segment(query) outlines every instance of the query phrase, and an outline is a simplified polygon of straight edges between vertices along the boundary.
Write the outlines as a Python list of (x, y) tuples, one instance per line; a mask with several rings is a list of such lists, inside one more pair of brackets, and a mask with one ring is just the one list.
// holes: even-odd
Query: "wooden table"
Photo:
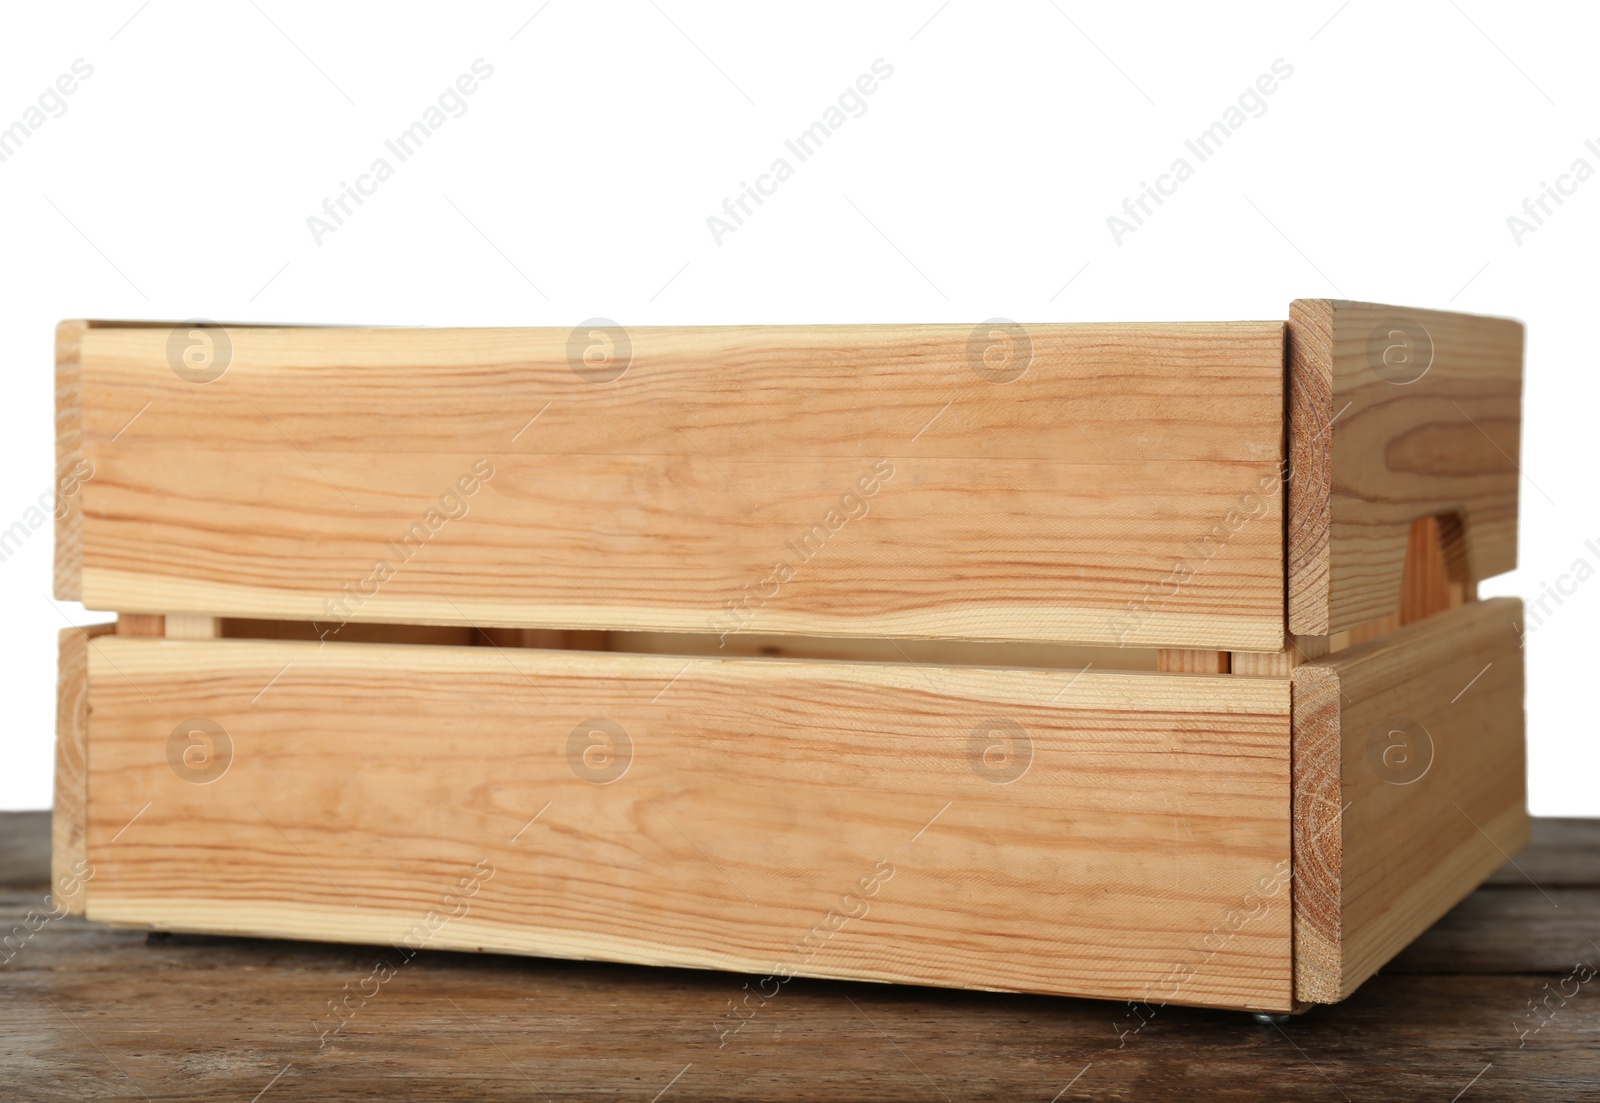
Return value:
[[(768, 1099), (1132, 1099), (1455, 1100), (1600, 1099), (1600, 897), (1600, 820), (1541, 820), (1526, 850), (1342, 1005), (1319, 1008), (1280, 1027), (1242, 1014), (1169, 1007), (1132, 1009), (1119, 1003), (795, 980), (722, 1047), (717, 1033), (747, 978), (727, 974), (424, 951), (396, 968), (340, 1032), (327, 1035), (329, 1002), (373, 984), (374, 963), (397, 954), (379, 948), (192, 936), (150, 937), (66, 917), (12, 938), (0, 1005), (0, 1100), (171, 1099), (280, 1103), (301, 1099)], [(48, 814), (0, 814), (0, 908), (7, 928), (22, 924), (48, 891)]]

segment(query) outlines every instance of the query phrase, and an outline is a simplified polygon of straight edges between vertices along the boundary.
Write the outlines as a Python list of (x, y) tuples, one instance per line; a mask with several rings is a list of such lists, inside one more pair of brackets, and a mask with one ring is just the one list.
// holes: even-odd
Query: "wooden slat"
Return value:
[(166, 635), (166, 617), (158, 614), (121, 613), (115, 623), (114, 628), (116, 635), (131, 637), (162, 637)]
[(1324, 637), (1329, 643), (1329, 651), (1339, 652), (1360, 644), (1389, 636), (1399, 629), (1403, 623), (1399, 610), (1349, 629)]
[[(85, 488), (83, 593), (88, 604), (136, 612), (582, 629), (925, 637), (1265, 649), (1278, 646), (1283, 620), (1280, 464), (1283, 450), (1282, 323), (1028, 326), (1033, 359), (1019, 379), (999, 384), (975, 372), (971, 326), (771, 327), (633, 330), (629, 370), (613, 382), (590, 383), (568, 364), (569, 330), (229, 329), (229, 370), (209, 383), (186, 382), (168, 366), (169, 330), (101, 325), (82, 334), (82, 446), (101, 474)], [(442, 520), (404, 556), (396, 549), (463, 478), (476, 488), (459, 519)]]
[[(60, 600), (80, 601), (83, 542), (81, 497), (81, 480), (92, 471), (86, 466), (82, 430), (82, 405), (80, 358), (81, 341), (89, 326), (81, 320), (68, 320), (58, 324), (55, 337), (56, 381), (55, 404), (56, 440), (56, 493), (54, 565), (54, 596)], [(78, 493), (67, 495), (65, 490), (76, 488)]]
[(1290, 635), (1285, 638), (1283, 649), (1275, 652), (1232, 652), (1230, 659), (1230, 671), (1235, 674), (1255, 676), (1288, 677), (1297, 666), (1325, 655), (1330, 651), (1329, 636), (1298, 636)]
[[(91, 645), (91, 855), (97, 870), (89, 917), (170, 929), (396, 943), (481, 862), (493, 868), (464, 916), (443, 924), (427, 945), (807, 975), (1267, 1008), (1290, 1007), (1288, 683), (1249, 679), (713, 659), (502, 649), (111, 638)], [(196, 717), (219, 723), (232, 742), (228, 770), (204, 784), (184, 781), (167, 758), (174, 726)], [(620, 725), (632, 746), (627, 771), (606, 785), (583, 779), (568, 754), (608, 721)], [(823, 947), (810, 955), (790, 948), (810, 936)]]
[(485, 641), (485, 633), (500, 631), (493, 629), (478, 629), (468, 626), (447, 626), (350, 623), (343, 625), (329, 623), (221, 618), (218, 634), (224, 638), (314, 641), (326, 639), (343, 643), (385, 643), (471, 646)]
[(1402, 624), (1410, 624), (1476, 599), (1476, 583), (1468, 577), (1463, 525), (1458, 514), (1418, 519), (1409, 532), (1399, 611)]
[(215, 638), (221, 635), (221, 618), (188, 614), (172, 614), (164, 617), (164, 634), (170, 638), (193, 639), (204, 639)]
[(1518, 629), (1521, 601), (1500, 599), (1467, 605), (1294, 669), (1292, 677), (1294, 700), (1296, 997), (1305, 1002), (1334, 1002), (1343, 998), (1515, 853), (1527, 841), (1522, 656)]
[(1011, 668), (1090, 669), (1102, 671), (1157, 669), (1155, 649), (1043, 643), (1006, 643), (942, 640), (790, 636), (742, 632), (723, 638), (676, 633), (615, 632), (609, 636), (605, 650), (651, 654), (698, 655), (727, 658), (746, 657), (833, 659), (860, 662), (892, 662), (963, 666), (990, 666)]
[(1386, 635), (1401, 627), (1476, 599), (1476, 584), (1466, 578), (1464, 535), (1458, 516), (1425, 517), (1411, 525), (1406, 545), (1399, 607), (1395, 612), (1331, 636), (1289, 635), (1283, 650), (1276, 653), (1233, 652), (1231, 672), (1261, 676), (1287, 676), (1301, 663)]
[[(406, 963), (396, 949), (177, 934), (148, 945), (144, 933), (68, 918), (44, 924), (5, 968), (6, 999), (0, 1002), (0, 1082), (16, 1098), (315, 1101), (356, 1095), (504, 1103), (598, 1097), (751, 1101), (968, 1099), (1069, 1100), (1200, 1098), (1211, 1100), (1593, 1100), (1600, 1084), (1600, 1000), (1575, 963), (1600, 964), (1589, 941), (1600, 926), (1600, 893), (1548, 887), (1547, 877), (1596, 879), (1600, 821), (1534, 821), (1530, 846), (1516, 858), (1559, 907), (1508, 865), (1520, 886), (1480, 890), (1336, 1010), (1303, 1015), (1279, 1029), (1240, 1015), (1174, 1007), (834, 982), (792, 984), (721, 1045), (748, 978), (711, 972), (425, 953)], [(0, 913), (13, 923), (39, 907), (48, 877), (46, 816), (0, 812), (0, 886)], [(347, 999), (351, 1020), (337, 1035), (327, 1002)], [(376, 963), (399, 969), (373, 996)]]
[(1476, 582), (1516, 567), (1523, 326), (1511, 320), (1330, 300), (1297, 300), (1291, 306), (1289, 332), (1288, 618), (1291, 632), (1332, 635), (1398, 612), (1406, 544), (1411, 525), (1419, 518), (1454, 513), (1463, 527), (1464, 578)]
[(88, 748), (87, 652), (89, 639), (112, 632), (113, 624), (63, 629), (58, 633), (58, 676), (53, 812), (51, 824), (51, 881), (62, 908), (73, 914), (84, 914), (85, 896), (81, 889), (87, 878), (87, 841), (85, 828), (87, 816)]
[(1226, 652), (1182, 649), (1159, 649), (1157, 655), (1157, 669), (1164, 672), (1185, 673), (1229, 673), (1231, 669), (1230, 653)]

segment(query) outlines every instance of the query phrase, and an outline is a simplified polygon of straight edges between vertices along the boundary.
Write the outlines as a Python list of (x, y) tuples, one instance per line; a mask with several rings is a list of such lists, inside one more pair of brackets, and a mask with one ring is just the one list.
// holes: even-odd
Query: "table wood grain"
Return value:
[[(732, 1035), (729, 1007), (756, 979), (720, 973), (425, 951), (373, 982), (375, 964), (399, 958), (382, 948), (195, 936), (154, 937), (68, 918), (47, 920), (49, 817), (43, 813), (0, 814), (0, 922), (10, 933), (0, 970), (0, 1100), (233, 1100), (254, 1103), (341, 1099), (630, 1100), (652, 1103), (699, 1099), (1039, 1100), (1205, 1098), (1231, 1100), (1600, 1100), (1600, 820), (1535, 820), (1531, 846), (1340, 1005), (1318, 1008), (1279, 1027), (1237, 1013), (855, 983), (793, 980)], [(364, 988), (374, 993), (332, 1034), (328, 1003)]]

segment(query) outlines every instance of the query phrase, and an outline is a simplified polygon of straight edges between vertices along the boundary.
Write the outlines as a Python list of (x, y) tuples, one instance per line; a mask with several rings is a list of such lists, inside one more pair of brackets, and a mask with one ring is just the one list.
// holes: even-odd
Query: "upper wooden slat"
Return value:
[(1289, 324), (1290, 470), (1288, 501), (1288, 613), (1291, 632), (1316, 635), (1342, 632), (1398, 611), (1407, 534), (1416, 519), (1454, 512), (1464, 525), (1467, 577), (1476, 582), (1516, 567), (1523, 326), (1512, 320), (1331, 300), (1298, 300), (1292, 305)]
[(58, 325), (55, 340), (56, 376), (55, 418), (56, 422), (56, 492), (54, 566), (54, 591), (57, 598), (63, 600), (81, 600), (81, 576), (83, 543), (81, 500), (78, 496), (79, 482), (83, 475), (92, 474), (84, 464), (81, 417), (83, 409), (79, 363), (82, 339), (88, 327), (85, 321), (68, 320)]
[[(81, 335), (81, 445), (97, 474), (83, 489), (82, 599), (94, 608), (279, 618), (612, 629), (966, 638), (1261, 649), (1281, 646), (1284, 566), (1277, 476), (1283, 449), (1283, 327), (1281, 323), (1026, 326), (1032, 361), (1020, 378), (1000, 384), (980, 373), (986, 331), (967, 326), (776, 327), (632, 329), (630, 362), (620, 378), (594, 383), (569, 363), (573, 331), (226, 328), (231, 363), (214, 382), (192, 383), (168, 365), (190, 331), (97, 324)], [(462, 517), (440, 523), (460, 479), (476, 485)], [(432, 511), (433, 531), (399, 545)]]

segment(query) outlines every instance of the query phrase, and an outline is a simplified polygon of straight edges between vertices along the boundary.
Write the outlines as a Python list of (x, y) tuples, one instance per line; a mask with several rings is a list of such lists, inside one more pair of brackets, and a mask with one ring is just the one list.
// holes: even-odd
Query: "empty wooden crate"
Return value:
[(57, 596), (119, 613), (114, 627), (63, 632), (54, 853), (59, 894), (91, 919), (163, 929), (482, 950), (734, 970), (759, 979), (730, 992), (741, 1020), (800, 975), (1278, 1010), (1340, 1000), (1524, 843), (1525, 833), (1520, 603), (1476, 598), (1477, 581), (1515, 566), (1522, 333), (1516, 322), (1344, 302), (1297, 301), (1286, 323), (912, 326), (428, 330), (65, 323), (58, 330)]

